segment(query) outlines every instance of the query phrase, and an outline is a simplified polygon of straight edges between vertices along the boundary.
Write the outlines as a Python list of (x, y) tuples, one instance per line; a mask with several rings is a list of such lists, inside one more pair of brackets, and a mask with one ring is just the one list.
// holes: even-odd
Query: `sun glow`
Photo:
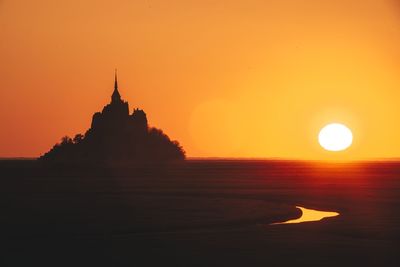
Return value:
[(320, 144), (325, 150), (332, 151), (341, 151), (346, 149), (351, 146), (353, 140), (353, 136), (351, 130), (346, 126), (342, 124), (338, 123), (331, 123), (322, 128), (319, 134), (318, 139)]

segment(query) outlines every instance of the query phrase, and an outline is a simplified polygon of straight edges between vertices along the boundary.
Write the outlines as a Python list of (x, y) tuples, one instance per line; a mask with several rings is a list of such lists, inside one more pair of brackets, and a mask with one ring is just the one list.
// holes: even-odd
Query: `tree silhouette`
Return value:
[(79, 143), (84, 139), (84, 135), (80, 134), (76, 134), (74, 138), (73, 139), (74, 144), (78, 144)]

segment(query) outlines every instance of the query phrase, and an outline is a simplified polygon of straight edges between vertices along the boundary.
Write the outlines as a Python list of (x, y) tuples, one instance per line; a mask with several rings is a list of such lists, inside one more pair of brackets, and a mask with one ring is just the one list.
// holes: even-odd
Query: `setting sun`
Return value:
[(326, 150), (335, 152), (344, 150), (351, 146), (353, 140), (353, 136), (351, 130), (346, 126), (342, 124), (338, 123), (331, 123), (322, 128), (319, 134), (318, 139), (321, 146)]

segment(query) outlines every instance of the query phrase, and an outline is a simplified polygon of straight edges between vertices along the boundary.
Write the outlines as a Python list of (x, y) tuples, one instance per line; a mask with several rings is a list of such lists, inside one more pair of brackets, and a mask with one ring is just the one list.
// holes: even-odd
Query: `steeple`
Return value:
[(117, 90), (118, 90), (118, 86), (117, 73), (117, 69), (115, 69), (115, 78), (114, 89)]
[(117, 69), (115, 69), (115, 73), (114, 90), (111, 98), (111, 102), (113, 103), (117, 102), (121, 102), (121, 98), (120, 94), (118, 90), (117, 71)]

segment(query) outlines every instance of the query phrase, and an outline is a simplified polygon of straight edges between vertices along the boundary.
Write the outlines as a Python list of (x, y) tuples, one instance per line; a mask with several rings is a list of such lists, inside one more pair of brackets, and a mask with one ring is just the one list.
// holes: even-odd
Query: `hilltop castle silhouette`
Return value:
[(43, 160), (66, 161), (92, 161), (115, 160), (130, 160), (138, 162), (155, 162), (173, 160), (182, 160), (186, 157), (183, 149), (177, 141), (171, 141), (170, 138), (159, 129), (153, 128), (149, 128), (146, 113), (142, 110), (136, 108), (130, 116), (129, 111), (129, 104), (121, 98), (118, 88), (117, 72), (115, 76), (114, 90), (111, 97), (111, 102), (105, 106), (101, 112), (97, 112), (93, 115), (91, 127), (84, 135), (77, 134), (73, 139), (67, 136), (62, 138), (61, 143), (54, 145), (52, 149), (39, 158)]

